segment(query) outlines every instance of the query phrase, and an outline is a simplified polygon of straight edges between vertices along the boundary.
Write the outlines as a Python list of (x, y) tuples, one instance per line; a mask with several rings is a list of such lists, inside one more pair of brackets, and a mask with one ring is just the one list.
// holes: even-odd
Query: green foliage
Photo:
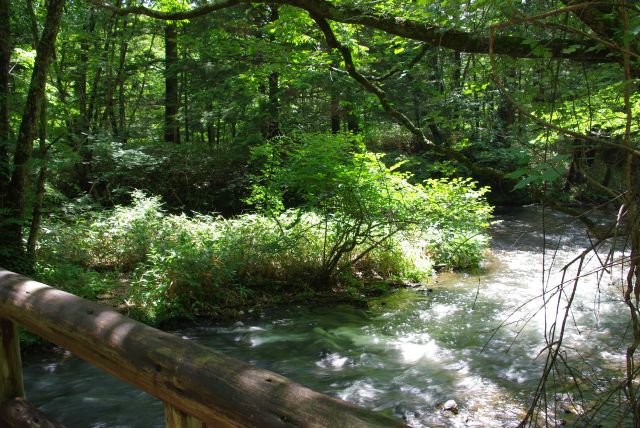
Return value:
[(490, 224), (492, 208), (482, 196), (488, 192), (488, 187), (477, 189), (474, 183), (469, 179), (428, 179), (424, 186), (430, 190), (426, 192), (430, 209), (426, 244), (427, 252), (436, 265), (459, 268), (463, 269), (477, 267), (482, 259), (483, 251), (488, 246), (489, 238), (485, 233)]
[(87, 299), (97, 300), (101, 294), (111, 291), (116, 281), (116, 275), (112, 273), (98, 272), (96, 270), (85, 268), (71, 262), (58, 260), (54, 263), (46, 261), (37, 262), (35, 266), (34, 278), (39, 281)]
[[(131, 271), (128, 303), (138, 308), (146, 318), (154, 320), (212, 312), (222, 306), (232, 306), (260, 296), (302, 291), (325, 273), (328, 249), (344, 245), (344, 235), (351, 232), (352, 220), (344, 215), (321, 215), (318, 210), (288, 209), (276, 215), (245, 214), (231, 219), (202, 215), (191, 217), (164, 213), (159, 198), (135, 192), (130, 206), (99, 213), (88, 212), (71, 223), (50, 220), (45, 227), (40, 248), (41, 261), (37, 265), (37, 279), (86, 297), (95, 298), (117, 285), (118, 272)], [(429, 246), (423, 227), (397, 227), (397, 214), (384, 225), (369, 224), (369, 235), (357, 235), (358, 240), (343, 250), (332, 276), (340, 282), (351, 283), (350, 278), (367, 279), (421, 280), (430, 273)], [(481, 199), (474, 200), (481, 192), (473, 192), (468, 181), (453, 182), (435, 181), (429, 183), (430, 193), (418, 185), (414, 191), (440, 205), (429, 212), (433, 215), (448, 213), (448, 221), (430, 222), (430, 230), (448, 230), (458, 239), (454, 225), (465, 223), (465, 232), (485, 227), (491, 210)], [(368, 172), (367, 179), (396, 174), (397, 183), (385, 185), (386, 198), (412, 198), (398, 191), (408, 185), (402, 175), (383, 169), (379, 173)], [(463, 245), (468, 254), (457, 248), (454, 252), (461, 267), (480, 255), (482, 248)], [(379, 168), (379, 164), (371, 154), (353, 153), (355, 161)], [(472, 224), (460, 202), (485, 216)], [(365, 184), (349, 174), (362, 192), (383, 182)], [(329, 189), (317, 181), (315, 189), (326, 193)], [(334, 207), (328, 195), (321, 203)]]
[[(301, 212), (308, 211), (318, 214), (325, 229), (319, 281), (329, 281), (340, 270), (357, 263), (372, 250), (403, 235), (405, 239), (416, 241), (424, 240), (434, 245), (433, 254), (439, 254), (439, 248), (448, 249), (438, 259), (453, 267), (468, 267), (477, 265), (487, 241), (482, 237), (491, 216), (491, 208), (481, 196), (489, 189), (476, 190), (471, 180), (428, 180), (425, 185), (410, 184), (411, 174), (398, 172), (401, 163), (388, 167), (382, 162), (381, 155), (367, 152), (361, 138), (352, 135), (304, 134), (294, 139), (281, 139), (263, 144), (253, 151), (255, 160), (261, 164), (261, 175), (257, 177), (249, 202), (255, 204), (266, 215), (276, 217), (291, 206)], [(295, 216), (293, 223), (283, 224), (284, 230), (298, 222)], [(445, 243), (456, 242), (449, 248)]]
[[(183, 216), (166, 216), (162, 227), (164, 239), (153, 247), (146, 261), (140, 264), (133, 275), (130, 298), (131, 302), (145, 309), (151, 318), (163, 318), (215, 311), (217, 307), (239, 304), (258, 296), (303, 291), (314, 278), (322, 266), (322, 250), (326, 231), (318, 215), (288, 211), (276, 218), (247, 214), (228, 220), (219, 217), (201, 216), (190, 218)], [(419, 260), (407, 251), (408, 245), (402, 248), (397, 245), (381, 247), (364, 258), (359, 276), (377, 276), (398, 278), (421, 277), (428, 273), (428, 266), (416, 264)], [(294, 224), (286, 229), (282, 229), (282, 224)]]
[(121, 271), (129, 271), (147, 255), (153, 239), (161, 239), (156, 234), (163, 214), (159, 198), (155, 197), (147, 197), (141, 192), (135, 191), (132, 196), (133, 202), (130, 207), (116, 207), (112, 212), (92, 212), (80, 217), (71, 225), (61, 222), (50, 222), (44, 226), (40, 252), (42, 258), (46, 260), (64, 260), (95, 269), (115, 269)]

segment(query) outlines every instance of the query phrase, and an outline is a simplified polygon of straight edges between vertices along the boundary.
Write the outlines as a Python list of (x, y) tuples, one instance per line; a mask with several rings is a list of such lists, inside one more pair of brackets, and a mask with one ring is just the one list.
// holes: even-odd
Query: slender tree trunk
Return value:
[[(44, 198), (47, 167), (47, 97), (45, 93), (43, 97), (38, 126), (38, 131), (40, 164), (36, 186), (36, 195), (34, 203), (26, 249), (28, 260), (35, 261), (35, 256), (37, 240), (39, 234), (43, 201)], [(37, 19), (32, 0), (27, 0), (27, 13), (30, 17), (34, 47), (37, 51), (39, 44), (39, 33)], [(64, 102), (64, 95), (60, 94), (63, 99)]]
[(79, 63), (77, 67), (78, 72), (75, 81), (75, 91), (78, 102), (78, 106), (79, 114), (77, 118), (73, 136), (75, 148), (81, 157), (82, 161), (75, 166), (79, 186), (83, 191), (88, 193), (90, 189), (90, 160), (86, 146), (88, 142), (89, 129), (91, 121), (91, 114), (93, 103), (88, 96), (88, 88), (87, 88), (89, 56), (89, 44), (88, 37), (94, 33), (96, 22), (95, 12), (92, 8), (88, 20), (84, 26), (85, 35), (80, 44), (80, 48)]
[(217, 114), (216, 134), (216, 145), (218, 145), (220, 144), (221, 132), (221, 113), (219, 108)]
[[(113, 60), (115, 55), (115, 42), (111, 42), (108, 50), (106, 53), (106, 63), (104, 101), (104, 110), (99, 125), (102, 129), (108, 129), (110, 128), (113, 135), (117, 135), (117, 126), (115, 114), (115, 93), (117, 86), (117, 76), (114, 76)], [(119, 19), (117, 19), (115, 25), (115, 35), (118, 32), (117, 28)]]
[(177, 63), (178, 58), (177, 35), (177, 26), (173, 23), (165, 25), (165, 123), (164, 138), (165, 142), (178, 144), (180, 142), (179, 125), (177, 118), (179, 103)]
[(125, 86), (126, 75), (125, 73), (126, 59), (128, 51), (127, 26), (127, 19), (126, 15), (123, 19), (120, 34), (121, 41), (120, 41), (118, 57), (118, 66), (114, 91), (114, 97), (117, 91), (117, 112), (114, 112), (113, 117), (113, 122), (114, 134), (123, 142), (125, 142), (125, 115), (126, 109)]
[[(189, 143), (191, 139), (190, 112), (189, 98), (188, 75), (186, 67), (182, 66), (181, 69), (181, 86), (180, 95), (182, 96), (183, 100), (184, 128), (184, 142)], [(188, 45), (185, 43), (183, 50), (183, 64), (188, 64), (189, 56)], [(188, 37), (188, 26), (183, 26), (183, 34)]]
[(452, 76), (453, 84), (455, 89), (460, 89), (462, 82), (462, 60), (460, 51), (456, 50), (454, 53), (454, 64)]
[[(279, 122), (280, 101), (279, 100), (279, 72), (273, 72), (268, 75), (267, 90), (268, 102), (266, 112), (266, 120), (264, 124), (264, 128), (263, 135), (265, 139), (270, 139), (280, 135)], [(279, 19), (279, 5), (269, 5), (269, 15), (266, 22), (273, 23)], [(273, 41), (273, 36), (268, 37)]]
[(29, 264), (25, 257), (22, 228), (25, 220), (25, 199), (27, 188), (27, 178), (29, 171), (28, 163), (31, 158), (38, 120), (43, 105), (48, 67), (55, 50), (55, 44), (61, 21), (65, 0), (49, 0), (48, 9), (43, 32), (37, 50), (29, 89), (17, 139), (15, 152), (13, 169), (7, 193), (7, 201), (13, 221), (8, 224), (1, 225), (0, 234), (0, 241), (5, 245), (7, 250), (0, 255), (0, 266), (25, 271), (31, 270)]
[(48, 152), (47, 143), (47, 127), (46, 98), (43, 103), (43, 107), (40, 115), (39, 132), (39, 155), (40, 165), (36, 185), (36, 192), (26, 250), (29, 260), (35, 260), (36, 247), (37, 241), (40, 231), (40, 226), (42, 214), (42, 209), (44, 198), (47, 173)]
[(270, 139), (280, 135), (279, 124), (279, 111), (280, 107), (278, 94), (279, 90), (279, 74), (276, 72), (272, 72), (268, 77), (268, 97), (267, 116), (264, 135), (265, 139)]
[[(146, 67), (145, 66), (141, 83), (136, 86), (139, 86), (138, 92), (135, 103), (133, 103), (133, 107), (131, 109), (131, 114), (126, 122), (126, 128), (125, 135), (128, 137), (130, 134), (130, 130), (131, 124), (135, 123), (136, 114), (142, 102), (145, 88), (146, 89), (149, 70), (152, 67)], [(157, 34), (153, 33), (150, 40), (149, 47), (145, 54), (146, 57), (150, 57), (154, 47)]]
[(330, 115), (331, 131), (334, 135), (340, 131), (341, 124), (340, 115), (340, 109), (339, 98), (335, 84), (332, 83), (330, 90)]
[[(423, 95), (421, 90), (419, 86), (415, 84), (415, 82), (412, 73), (407, 73), (406, 77), (411, 87), (411, 91), (413, 106), (413, 119), (415, 124), (418, 128), (422, 128), (422, 111), (421, 107), (423, 100)], [(413, 145), (417, 146), (421, 144), (416, 138)]]
[(9, 137), (10, 133), (9, 112), (9, 89), (11, 46), (10, 19), (10, 0), (0, 0), (0, 40), (0, 81), (0, 211), (4, 205), (3, 196), (9, 182), (10, 172), (9, 149)]
[(210, 105), (210, 109), (208, 117), (206, 130), (207, 132), (207, 141), (209, 146), (212, 146), (215, 142), (215, 128), (213, 122), (213, 102), (211, 102)]
[(187, 86), (187, 73), (183, 71), (182, 73), (183, 99), (184, 124), (184, 139), (185, 143), (189, 143), (191, 138), (190, 119), (189, 114), (189, 100), (188, 91), (186, 90)]
[(345, 107), (345, 115), (347, 127), (347, 130), (355, 134), (359, 133), (360, 131), (359, 119), (358, 116), (354, 111), (351, 102)]

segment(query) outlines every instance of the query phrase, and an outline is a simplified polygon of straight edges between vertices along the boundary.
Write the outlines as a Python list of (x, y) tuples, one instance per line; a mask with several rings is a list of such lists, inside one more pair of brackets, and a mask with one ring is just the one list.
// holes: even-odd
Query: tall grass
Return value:
[[(257, 296), (293, 293), (308, 289), (323, 265), (324, 248), (332, 243), (335, 226), (314, 213), (289, 211), (272, 218), (256, 214), (246, 214), (229, 219), (206, 215), (170, 215), (163, 211), (160, 199), (135, 192), (132, 205), (105, 212), (91, 212), (72, 222), (51, 221), (45, 226), (40, 249), (39, 276), (52, 285), (64, 287), (73, 278), (85, 278), (97, 289), (96, 271), (127, 273), (130, 281), (127, 299), (152, 320), (214, 312), (218, 307), (239, 304)], [(431, 273), (432, 259), (428, 255), (437, 253), (443, 246), (434, 228), (432, 236), (398, 234), (355, 261), (355, 257), (373, 243), (363, 242), (342, 260), (332, 288), (362, 280), (421, 280)], [(477, 245), (466, 248), (471, 258), (479, 259), (483, 246)], [(429, 249), (429, 243), (438, 245)]]

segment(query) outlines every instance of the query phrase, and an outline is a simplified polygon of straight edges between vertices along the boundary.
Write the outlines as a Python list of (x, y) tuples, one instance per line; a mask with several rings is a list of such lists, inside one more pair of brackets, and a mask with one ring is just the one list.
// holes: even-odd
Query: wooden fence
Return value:
[(13, 398), (24, 396), (20, 354), (16, 325), (20, 325), (47, 340), (65, 348), (81, 358), (163, 401), (165, 405), (166, 426), (171, 427), (290, 427), (295, 426), (318, 427), (395, 427), (406, 426), (401, 421), (367, 410), (309, 389), (277, 374), (248, 364), (201, 345), (158, 330), (133, 320), (108, 307), (81, 298), (0, 268), (0, 404)]

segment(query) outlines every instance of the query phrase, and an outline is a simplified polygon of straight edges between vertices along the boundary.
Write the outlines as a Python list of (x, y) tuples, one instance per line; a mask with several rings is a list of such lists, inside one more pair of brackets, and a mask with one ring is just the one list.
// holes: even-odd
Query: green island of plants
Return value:
[(254, 212), (234, 216), (170, 214), (163, 209), (161, 198), (134, 191), (131, 204), (104, 211), (85, 211), (72, 219), (49, 219), (43, 228), (35, 274), (41, 281), (94, 299), (117, 292), (131, 313), (152, 322), (170, 318), (217, 314), (222, 309), (239, 307), (265, 299), (273, 302), (297, 294), (329, 293), (355, 295), (378, 292), (390, 283), (418, 283), (426, 281), (435, 267), (453, 269), (477, 267), (488, 242), (486, 230), (490, 223), (492, 209), (483, 195), (488, 191), (465, 179), (433, 179), (411, 184), (411, 174), (397, 171), (398, 165), (386, 167), (380, 154), (368, 152), (361, 138), (350, 134), (314, 134), (264, 143), (253, 150), (254, 182), (248, 202), (256, 207)]

